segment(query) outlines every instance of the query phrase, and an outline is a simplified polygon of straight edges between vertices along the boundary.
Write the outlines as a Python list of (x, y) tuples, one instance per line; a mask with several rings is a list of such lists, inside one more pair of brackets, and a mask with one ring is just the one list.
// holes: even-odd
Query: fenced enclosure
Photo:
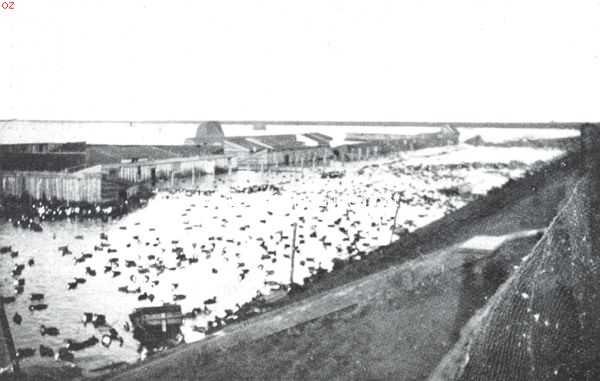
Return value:
[(21, 171), (16, 172), (2, 171), (0, 174), (0, 194), (21, 197), (25, 195), (31, 196), (35, 199), (50, 199), (55, 198), (61, 200), (77, 202), (83, 201), (90, 202), (98, 202), (102, 201), (101, 193), (102, 177), (101, 173), (69, 173), (47, 172)]

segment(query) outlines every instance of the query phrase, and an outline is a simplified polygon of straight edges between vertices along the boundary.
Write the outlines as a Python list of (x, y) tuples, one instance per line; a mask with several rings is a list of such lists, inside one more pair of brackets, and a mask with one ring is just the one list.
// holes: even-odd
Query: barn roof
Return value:
[(310, 133), (304, 133), (302, 136), (306, 137), (316, 142), (318, 146), (330, 146), (331, 142), (333, 139), (332, 137), (316, 132), (312, 132)]
[(278, 135), (266, 135), (244, 136), (226, 137), (225, 140), (248, 149), (255, 152), (266, 148), (276, 150), (290, 149), (308, 147), (309, 145), (302, 141), (298, 140), (297, 135), (293, 134), (282, 134)]
[(127, 160), (135, 158), (153, 160), (160, 160), (185, 157), (202, 156), (212, 154), (218, 152), (212, 152), (210, 148), (199, 147), (187, 145), (174, 146), (160, 145), (89, 145), (87, 149), (90, 159), (90, 165), (112, 163), (118, 163), (123, 160)]
[(226, 137), (225, 140), (226, 142), (230, 142), (234, 144), (242, 147), (247, 149), (252, 152), (256, 152), (268, 148), (263, 145), (253, 142), (251, 137)]

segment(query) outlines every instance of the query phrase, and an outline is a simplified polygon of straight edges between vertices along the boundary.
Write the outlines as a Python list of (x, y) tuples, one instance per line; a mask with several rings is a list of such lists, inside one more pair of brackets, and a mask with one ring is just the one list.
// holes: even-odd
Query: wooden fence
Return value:
[(101, 189), (102, 177), (100, 173), (68, 173), (46, 172), (22, 171), (0, 171), (0, 194), (20, 197), (25, 194), (27, 194), (36, 199), (46, 198), (49, 199), (54, 198), (67, 201), (76, 201), (101, 202)]

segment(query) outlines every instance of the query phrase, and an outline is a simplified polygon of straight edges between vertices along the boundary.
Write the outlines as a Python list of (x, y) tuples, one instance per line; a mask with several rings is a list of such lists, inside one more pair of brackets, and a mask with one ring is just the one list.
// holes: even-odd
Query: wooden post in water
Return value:
[(192, 165), (192, 188), (195, 188), (195, 167), (196, 166)]
[(294, 283), (294, 268), (295, 262), (296, 244), (296, 240), (297, 222), (294, 223), (293, 236), (292, 246), (291, 261), (290, 286)]

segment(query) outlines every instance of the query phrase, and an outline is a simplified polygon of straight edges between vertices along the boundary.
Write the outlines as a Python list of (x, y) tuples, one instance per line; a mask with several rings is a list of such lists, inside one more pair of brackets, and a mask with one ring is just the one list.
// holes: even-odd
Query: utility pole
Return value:
[(394, 218), (390, 240), (390, 245), (393, 241), (393, 238), (395, 233), (397, 221), (397, 218), (401, 204), (403, 201), (403, 192), (399, 191), (395, 191), (391, 196), (392, 200), (396, 202), (397, 206)]
[(297, 222), (294, 223), (293, 238), (292, 246), (291, 261), (291, 266), (290, 281), (290, 285), (293, 285), (294, 281), (294, 267), (295, 263), (296, 243)]

